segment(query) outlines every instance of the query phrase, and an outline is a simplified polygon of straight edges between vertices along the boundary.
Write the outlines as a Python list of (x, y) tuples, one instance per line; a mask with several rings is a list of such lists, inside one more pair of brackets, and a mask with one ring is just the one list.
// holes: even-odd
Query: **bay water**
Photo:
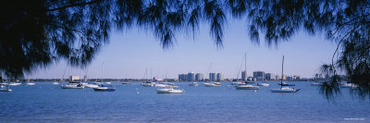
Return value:
[(112, 82), (112, 84), (117, 90), (113, 92), (95, 92), (92, 88), (78, 89), (61, 89), (60, 85), (55, 85), (50, 82), (38, 82), (32, 86), (24, 84), (17, 86), (12, 86), (13, 92), (0, 92), (0, 122), (90, 122), (370, 122), (370, 103), (369, 99), (360, 99), (351, 94), (349, 88), (341, 88), (341, 94), (334, 100), (329, 100), (322, 95), (318, 86), (311, 86), (311, 82), (287, 82), (296, 84), (295, 88), (302, 89), (296, 93), (271, 93), (271, 89), (281, 87), (276, 84), (279, 82), (267, 82), (271, 85), (267, 87), (260, 87), (259, 91), (243, 90), (237, 90), (228, 82), (222, 82), (222, 87), (204, 87), (200, 82), (198, 87), (189, 86), (189, 82), (176, 82), (175, 84), (186, 91), (182, 94), (157, 94), (155, 87), (142, 87), (140, 82), (133, 82), (129, 85), (122, 85), (121, 82)]

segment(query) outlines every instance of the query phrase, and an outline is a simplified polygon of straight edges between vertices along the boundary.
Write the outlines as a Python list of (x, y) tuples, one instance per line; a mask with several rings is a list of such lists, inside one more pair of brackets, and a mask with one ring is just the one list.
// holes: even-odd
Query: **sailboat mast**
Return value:
[(283, 70), (284, 60), (284, 56), (283, 54), (282, 65), (282, 72), (281, 79), (281, 83), (282, 85), (283, 77)]
[(244, 68), (245, 74), (247, 72), (246, 69), (246, 52), (244, 56), (245, 60), (245, 70)]

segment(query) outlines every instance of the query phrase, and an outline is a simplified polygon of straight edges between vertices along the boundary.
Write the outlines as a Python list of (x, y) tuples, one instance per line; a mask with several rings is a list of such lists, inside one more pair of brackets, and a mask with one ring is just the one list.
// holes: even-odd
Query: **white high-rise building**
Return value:
[(224, 79), (224, 74), (222, 73), (217, 73), (217, 81), (223, 81)]

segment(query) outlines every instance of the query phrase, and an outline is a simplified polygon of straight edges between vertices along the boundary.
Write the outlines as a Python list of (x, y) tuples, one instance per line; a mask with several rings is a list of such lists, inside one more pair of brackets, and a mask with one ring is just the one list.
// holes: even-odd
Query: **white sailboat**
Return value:
[[(259, 86), (252, 85), (248, 82), (245, 80), (243, 81), (245, 82), (241, 82), (237, 83), (236, 87), (235, 85), (236, 89), (241, 90), (258, 90), (259, 88)], [(246, 72), (246, 52), (244, 55), (244, 61), (245, 67), (244, 72)]]
[[(156, 85), (156, 83), (151, 80), (149, 81), (145, 80), (147, 81), (142, 82), (142, 84), (141, 85), (145, 87), (152, 87)], [(145, 77), (143, 78), (147, 79), (147, 70), (146, 68)]]
[(282, 72), (281, 83), (278, 85), (281, 85), (281, 88), (275, 89), (270, 90), (274, 93), (295, 93), (299, 91), (300, 89), (293, 88), (287, 87), (283, 87), (284, 83), (283, 85), (283, 69), (284, 61), (284, 57), (283, 55), (282, 66)]

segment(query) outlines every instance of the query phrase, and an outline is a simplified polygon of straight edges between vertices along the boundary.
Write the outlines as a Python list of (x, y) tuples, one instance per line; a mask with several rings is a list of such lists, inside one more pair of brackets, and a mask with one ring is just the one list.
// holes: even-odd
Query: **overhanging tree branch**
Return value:
[(95, 0), (93, 1), (81, 3), (78, 3), (65, 6), (59, 7), (60, 8), (47, 9), (49, 10), (46, 10), (50, 12), (59, 10), (69, 8), (70, 7), (83, 6), (96, 3), (103, 1), (101, 0)]

